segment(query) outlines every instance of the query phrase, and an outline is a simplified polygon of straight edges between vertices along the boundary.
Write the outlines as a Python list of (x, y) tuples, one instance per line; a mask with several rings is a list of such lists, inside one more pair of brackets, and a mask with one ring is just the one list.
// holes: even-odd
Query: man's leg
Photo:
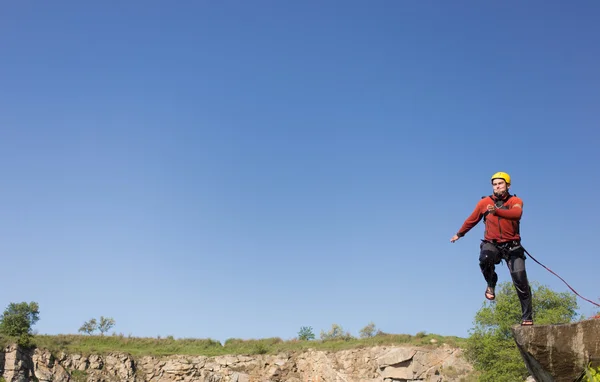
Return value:
[[(532, 296), (530, 287), (527, 276), (524, 257), (521, 253), (516, 253), (511, 255), (507, 263), (517, 295), (520, 301), (522, 310), (522, 321), (532, 321)], [(522, 249), (515, 251), (516, 252), (522, 252)]]
[(492, 292), (495, 287), (498, 281), (498, 277), (495, 271), (495, 265), (500, 263), (501, 259), (501, 255), (497, 247), (492, 243), (486, 242), (482, 242), (480, 246), (480, 252), (479, 263), (482, 274), (487, 283), (488, 287), (492, 288)]

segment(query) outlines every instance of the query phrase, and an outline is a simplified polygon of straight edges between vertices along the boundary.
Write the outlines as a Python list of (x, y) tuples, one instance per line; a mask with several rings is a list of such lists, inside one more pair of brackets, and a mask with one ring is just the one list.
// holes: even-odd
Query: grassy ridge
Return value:
[[(457, 347), (462, 347), (466, 340), (459, 337), (446, 337), (433, 334), (419, 333), (413, 336), (406, 334), (384, 334), (362, 339), (352, 338), (328, 340), (318, 340), (306, 341), (292, 340), (284, 341), (279, 338), (253, 339), (248, 340), (236, 339), (227, 339), (224, 344), (211, 339), (188, 339), (127, 337), (122, 335), (103, 336), (91, 335), (36, 335), (33, 339), (34, 346), (47, 349), (56, 354), (62, 351), (73, 354), (105, 354), (111, 352), (121, 352), (128, 353), (135, 357), (145, 356), (188, 355), (202, 356), (237, 355), (272, 354), (289, 351), (301, 351), (309, 349), (329, 351), (334, 351), (384, 345), (438, 346), (445, 344)], [(11, 343), (15, 343), (16, 339), (8, 337), (0, 337), (0, 346), (4, 347)]]

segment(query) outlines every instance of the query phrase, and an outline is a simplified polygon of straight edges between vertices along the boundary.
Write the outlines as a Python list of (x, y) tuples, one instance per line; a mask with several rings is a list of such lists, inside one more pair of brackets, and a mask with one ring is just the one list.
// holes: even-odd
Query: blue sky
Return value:
[[(336, 323), (354, 335), (371, 321), (388, 333), (430, 333), (466, 336), (484, 300), (484, 282), (477, 263), (482, 224), (454, 245), (448, 242), (481, 197), (491, 192), (490, 175), (504, 170), (513, 176), (512, 192), (524, 199), (523, 243), (530, 253), (570, 283), (584, 297), (598, 301), (598, 218), (600, 93), (599, 2), (582, 0), (576, 6), (557, 1), (501, 2), (459, 1), (257, 1), (192, 1), (4, 2), (0, 7), (0, 166), (0, 249), (3, 270), (0, 305), (32, 300), (40, 303), (39, 333), (75, 333), (84, 321), (103, 315), (116, 319), (115, 332), (127, 335), (209, 338), (294, 338), (301, 326), (311, 326), (316, 334)], [(565, 284), (537, 264), (527, 260), (529, 279), (561, 292), (569, 290)], [(582, 314), (592, 315), (599, 309), (578, 298)], [(500, 282), (511, 279), (506, 268), (500, 265)]]

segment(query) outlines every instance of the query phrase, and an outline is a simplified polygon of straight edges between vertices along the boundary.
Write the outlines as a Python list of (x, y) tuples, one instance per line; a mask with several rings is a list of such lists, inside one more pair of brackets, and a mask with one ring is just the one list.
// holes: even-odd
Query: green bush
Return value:
[(39, 305), (35, 302), (28, 303), (24, 302), (19, 303), (10, 303), (0, 318), (0, 333), (10, 337), (17, 338), (17, 343), (22, 347), (29, 348), (32, 344), (33, 335), (32, 332), (32, 327), (39, 319)]
[(600, 367), (594, 369), (590, 364), (586, 370), (586, 374), (584, 380), (586, 382), (600, 382)]
[(259, 354), (259, 355), (263, 354), (267, 354), (269, 351), (269, 347), (265, 344), (261, 342), (259, 342), (255, 344), (253, 349), (252, 350), (252, 354)]
[(352, 336), (349, 332), (344, 333), (343, 329), (340, 325), (333, 323), (331, 329), (327, 332), (321, 331), (320, 336), (321, 340), (326, 341), (337, 340), (341, 340), (348, 341), (354, 338)]
[(17, 337), (26, 334), (31, 334), (32, 327), (39, 319), (39, 305), (35, 302), (28, 303), (24, 302), (19, 303), (10, 303), (0, 318), (0, 332), (5, 335)]
[(78, 331), (82, 333), (84, 333), (90, 335), (97, 330), (98, 326), (97, 319), (93, 318), (88, 321), (84, 322), (84, 324), (80, 327)]
[(360, 330), (359, 335), (360, 333), (360, 338), (369, 338), (375, 336), (378, 332), (377, 328), (373, 322), (370, 322), (369, 324)]
[(298, 333), (298, 339), (302, 341), (314, 340), (315, 339), (315, 335), (313, 331), (312, 327), (301, 327), (300, 331)]
[(110, 330), (115, 324), (115, 320), (113, 319), (114, 318), (101, 316), (98, 322), (98, 326), (97, 327), (101, 334), (102, 335)]

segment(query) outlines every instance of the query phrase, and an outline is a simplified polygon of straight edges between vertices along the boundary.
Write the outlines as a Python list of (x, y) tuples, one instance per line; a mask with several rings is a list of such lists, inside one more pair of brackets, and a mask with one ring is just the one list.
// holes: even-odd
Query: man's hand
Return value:
[(487, 207), (488, 212), (491, 214), (495, 214), (496, 208), (496, 206), (494, 205), (488, 204)]
[(458, 235), (454, 235), (450, 240), (451, 243), (453, 243), (459, 239), (460, 237)]

